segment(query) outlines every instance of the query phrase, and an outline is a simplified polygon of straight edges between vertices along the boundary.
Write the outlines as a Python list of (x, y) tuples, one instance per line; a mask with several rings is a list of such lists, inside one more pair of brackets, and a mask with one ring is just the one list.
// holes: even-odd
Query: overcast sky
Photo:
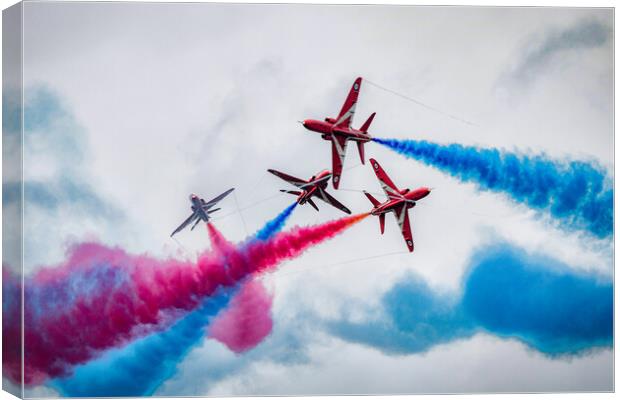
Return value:
[[(24, 78), (26, 89), (26, 125), (32, 121), (25, 156), (25, 178), (45, 188), (28, 198), (26, 221), (26, 272), (61, 261), (68, 243), (94, 238), (133, 252), (192, 257), (209, 245), (203, 230), (185, 231), (171, 241), (168, 234), (189, 215), (189, 193), (209, 198), (233, 186), (236, 194), (222, 202), (224, 217), (214, 222), (228, 239), (239, 242), (291, 203), (293, 197), (277, 193), (287, 185), (265, 172), (270, 167), (304, 178), (332, 165), (329, 145), (295, 121), (336, 115), (356, 76), (414, 98), (446, 113), (434, 112), (363, 82), (354, 125), (359, 126), (371, 112), (378, 112), (370, 131), (374, 136), (498, 147), (521, 152), (544, 153), (555, 159), (580, 159), (598, 163), (613, 173), (613, 13), (607, 9), (191, 4), (71, 3), (35, 2), (24, 4)], [(383, 295), (406, 276), (415, 275), (439, 293), (458, 293), (472, 256), (479, 248), (501, 242), (549, 257), (586, 273), (609, 278), (613, 270), (611, 241), (560, 230), (544, 218), (498, 194), (485, 193), (370, 142), (366, 155), (377, 159), (399, 187), (429, 186), (436, 189), (410, 212), (416, 251), (409, 255), (393, 218), (387, 217), (385, 236), (380, 237), (377, 218), (369, 218), (330, 242), (313, 249), (263, 279), (274, 295), (274, 333), (255, 349), (239, 357), (211, 339), (191, 352), (157, 395), (187, 395), (612, 390), (613, 352), (608, 348), (570, 357), (551, 358), (517, 341), (479, 332), (414, 354), (396, 354), (335, 335), (324, 324), (346, 315), (361, 322), (377, 313)], [(360, 166), (356, 150), (350, 145), (340, 188), (381, 190), (368, 165)], [(319, 214), (307, 206), (296, 209), (289, 223), (304, 225), (340, 217), (340, 211), (323, 205)], [(360, 192), (332, 189), (333, 195), (355, 212), (367, 211), (370, 204)], [(288, 349), (299, 356), (292, 361), (281, 353)], [(469, 125), (445, 113), (474, 123)]]

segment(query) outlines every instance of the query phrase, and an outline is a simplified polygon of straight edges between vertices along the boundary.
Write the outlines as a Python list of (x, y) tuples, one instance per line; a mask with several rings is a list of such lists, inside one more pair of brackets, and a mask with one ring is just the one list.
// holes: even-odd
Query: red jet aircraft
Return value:
[(366, 122), (358, 130), (351, 127), (352, 122), (355, 111), (357, 100), (361, 86), (362, 78), (358, 77), (354, 82), (352, 87), (337, 118), (326, 117), (324, 121), (308, 119), (301, 122), (305, 128), (322, 134), (322, 139), (331, 141), (332, 145), (332, 156), (333, 188), (338, 189), (346, 153), (347, 141), (356, 141), (361, 161), (363, 165), (365, 161), (364, 152), (364, 143), (368, 142), (372, 139), (367, 131), (376, 113), (372, 113)]
[(377, 161), (371, 158), (370, 162), (384, 191), (388, 198), (387, 202), (381, 203), (365, 190), (364, 193), (374, 206), (370, 213), (379, 217), (381, 233), (384, 234), (385, 220), (385, 214), (393, 211), (410, 253), (414, 250), (414, 247), (409, 218), (408, 209), (414, 207), (417, 201), (429, 195), (431, 191), (429, 188), (423, 187), (411, 191), (408, 189), (399, 190), (382, 168)]
[(302, 190), (300, 191), (294, 191), (282, 190), (280, 191), (298, 196), (297, 203), (301, 205), (308, 203), (318, 211), (319, 209), (312, 199), (312, 197), (318, 198), (348, 214), (351, 214), (351, 211), (326, 192), (327, 182), (331, 177), (333, 175), (327, 170), (323, 170), (306, 181), (272, 169), (268, 169), (269, 172)]

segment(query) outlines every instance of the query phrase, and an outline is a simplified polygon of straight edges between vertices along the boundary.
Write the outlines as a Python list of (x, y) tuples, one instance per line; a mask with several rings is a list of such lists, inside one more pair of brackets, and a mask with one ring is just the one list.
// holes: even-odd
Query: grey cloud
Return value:
[(586, 18), (580, 20), (575, 24), (561, 31), (552, 31), (548, 33), (539, 41), (531, 43), (524, 51), (521, 59), (514, 67), (509, 74), (510, 79), (522, 83), (528, 83), (536, 79), (536, 76), (541, 73), (550, 66), (557, 54), (569, 50), (584, 50), (602, 46), (611, 38), (612, 29), (596, 19)]
[(2, 122), (3, 128), (3, 132), (12, 136), (14, 136), (20, 133), (21, 113), (21, 96), (18, 90), (10, 88), (5, 88), (3, 92), (2, 101), (2, 110), (3, 118)]
[[(90, 185), (68, 177), (62, 177), (57, 180), (48, 182), (38, 181), (26, 181), (24, 184), (24, 197), (29, 205), (33, 205), (39, 207), (44, 208), (50, 211), (56, 211), (63, 207), (72, 207), (72, 211), (84, 215), (89, 215), (95, 218), (107, 218), (118, 219), (123, 215), (117, 208), (103, 200)], [(3, 184), (3, 201), (5, 204), (17, 202), (21, 195), (21, 185), (17, 182), (9, 182)]]
[[(71, 207), (73, 211), (82, 214), (89, 214), (95, 217), (118, 218), (123, 215), (117, 208), (102, 198), (91, 185), (81, 171), (84, 155), (88, 151), (83, 136), (82, 127), (78, 124), (62, 102), (59, 95), (45, 85), (28, 88), (25, 92), (24, 109), (24, 151), (31, 165), (26, 165), (26, 169), (31, 168), (39, 161), (38, 157), (42, 155), (52, 160), (59, 172), (51, 179), (24, 179), (24, 199), (27, 204), (55, 211), (63, 207)], [(5, 114), (4, 127), (11, 137), (19, 136), (19, 118), (20, 106), (11, 102), (3, 103), (3, 110)], [(21, 195), (21, 184), (16, 181), (4, 181), (3, 186), (3, 203), (7, 204), (18, 201)], [(7, 98), (10, 93), (6, 92), (4, 97)]]

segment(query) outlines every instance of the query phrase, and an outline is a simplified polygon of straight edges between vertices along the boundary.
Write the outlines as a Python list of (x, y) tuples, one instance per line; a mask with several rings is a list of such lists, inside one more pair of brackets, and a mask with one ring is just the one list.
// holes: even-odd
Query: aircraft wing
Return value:
[(197, 213), (195, 212), (194, 212), (178, 227), (174, 230), (174, 232), (170, 235), (171, 237), (182, 230), (186, 227), (197, 217)]
[(204, 205), (207, 209), (213, 206), (223, 199), (224, 198), (234, 190), (234, 188), (232, 188), (219, 195), (211, 200), (207, 202), (204, 202)]
[(361, 87), (362, 78), (358, 77), (354, 82), (345, 101), (336, 121), (335, 126), (338, 127), (350, 127), (352, 122), (360, 89)]
[(391, 180), (387, 174), (382, 168), (376, 160), (371, 158), (370, 160), (374, 171), (386, 195), (391, 199), (399, 199), (403, 197), (399, 192), (395, 184)]
[(301, 187), (305, 186), (308, 182), (304, 180), (272, 169), (268, 169), (268, 172), (272, 173), (272, 174), (297, 187)]
[(396, 219), (406, 243), (408, 248), (410, 252), (413, 252), (414, 246), (410, 225), (409, 214), (405, 203), (401, 209), (395, 212)]
[(348, 214), (351, 214), (351, 211), (346, 207), (338, 201), (323, 189), (319, 188), (318, 193), (316, 196), (318, 198)]
[(332, 182), (335, 189), (337, 189), (339, 185), (340, 178), (342, 171), (345, 157), (346, 153), (347, 142), (346, 137), (333, 133), (332, 136), (332, 171), (333, 177)]

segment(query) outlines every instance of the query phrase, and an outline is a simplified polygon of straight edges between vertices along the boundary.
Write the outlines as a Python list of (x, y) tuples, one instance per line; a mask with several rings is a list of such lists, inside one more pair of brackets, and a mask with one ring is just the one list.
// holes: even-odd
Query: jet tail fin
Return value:
[(384, 234), (385, 224), (385, 214), (380, 214), (379, 217), (380, 226), (381, 234)]
[(366, 196), (375, 207), (381, 204), (380, 203), (380, 202), (369, 193), (365, 191), (364, 192), (364, 193)]
[(368, 130), (376, 114), (377, 113), (373, 112), (362, 126), (361, 125), (360, 131), (365, 132), (365, 134)]
[(362, 77), (358, 77), (354, 82), (344, 103), (336, 121), (335, 124), (336, 127), (350, 127), (355, 111), (357, 101), (362, 81)]
[(364, 143), (362, 142), (357, 142), (357, 144), (360, 160), (362, 164), (365, 164), (364, 149)]

